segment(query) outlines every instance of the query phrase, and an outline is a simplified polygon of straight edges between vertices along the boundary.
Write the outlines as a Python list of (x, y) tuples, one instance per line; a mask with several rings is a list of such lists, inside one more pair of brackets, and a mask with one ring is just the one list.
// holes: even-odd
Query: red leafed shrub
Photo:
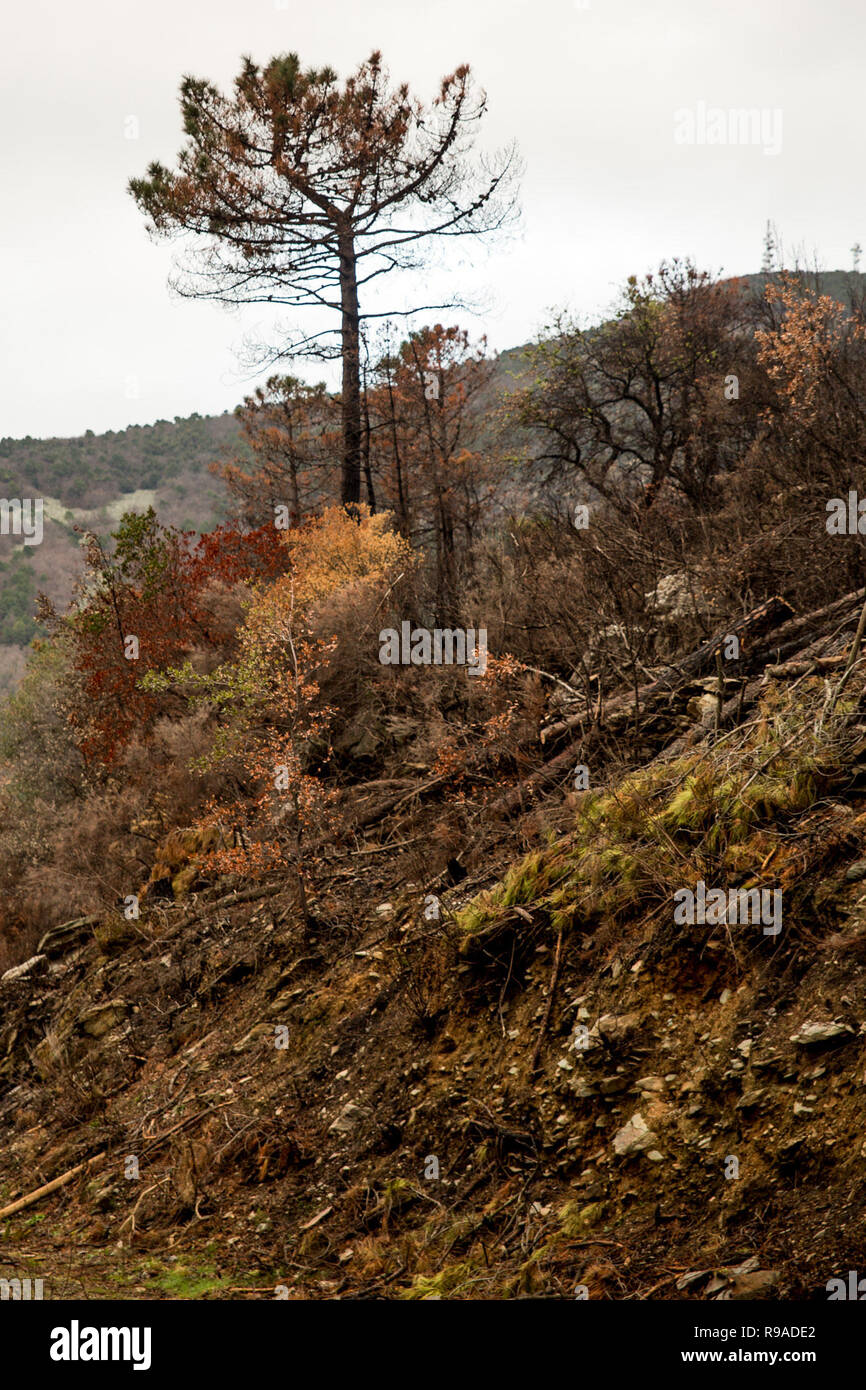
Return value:
[(88, 536), (85, 575), (70, 613), (62, 620), (47, 612), (46, 616), (71, 639), (76, 686), (65, 710), (77, 744), (88, 765), (112, 765), (135, 733), (147, 728), (158, 714), (166, 712), (171, 698), (141, 688), (144, 674), (178, 664), (198, 648), (224, 652), (234, 637), (235, 609), (218, 598), (239, 586), (273, 580), (285, 571), (289, 558), (278, 531), (270, 525), (248, 532), (227, 524), (195, 540), (193, 533), (162, 526), (151, 508), (144, 514), (126, 514), (113, 536), (114, 548), (110, 555), (95, 536)]

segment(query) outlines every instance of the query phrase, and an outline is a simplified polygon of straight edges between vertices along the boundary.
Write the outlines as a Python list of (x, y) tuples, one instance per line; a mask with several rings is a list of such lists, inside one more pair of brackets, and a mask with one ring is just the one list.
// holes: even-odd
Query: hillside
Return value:
[(23, 649), (37, 633), (34, 615), (37, 594), (41, 591), (61, 610), (68, 604), (75, 582), (81, 576), (80, 535), (74, 527), (92, 529), (105, 539), (124, 511), (155, 507), (165, 522), (198, 531), (210, 529), (226, 517), (228, 499), (223, 484), (208, 471), (208, 465), (236, 446), (239, 430), (233, 415), (193, 417), (96, 435), (90, 430), (84, 436), (66, 439), (0, 439), (0, 494), (10, 498), (43, 498), (44, 508), (43, 539), (39, 546), (24, 546), (12, 536), (0, 536), (0, 696), (15, 687), (24, 671)]
[[(862, 884), (866, 870), (866, 693), (859, 679), (823, 732), (814, 732), (825, 684), (808, 666), (846, 650), (863, 593), (818, 616), (787, 619), (766, 641), (797, 649), (786, 670), (754, 651), (744, 708), (725, 710), (721, 740), (685, 708), (699, 680), (669, 696), (645, 691), (646, 763), (595, 792), (576, 794), (559, 784), (526, 796), (517, 814), (492, 810), (463, 844), (443, 841), (448, 801), (422, 777), (396, 787), (359, 783), (348, 792), (355, 834), (330, 856), (329, 887), (305, 933), (284, 878), (230, 891), (217, 885), (147, 909), (136, 923), (111, 914), (61, 925), (47, 933), (33, 959), (2, 977), (2, 1192), (7, 1221), (0, 1273), (49, 1277), (52, 1297), (191, 1298), (572, 1298), (581, 1286), (594, 1298), (826, 1298), (825, 1284), (866, 1257), (862, 1164), (863, 1027), (866, 993)], [(708, 873), (695, 832), (715, 825), (716, 869), (734, 883), (774, 882), (785, 895), (784, 929), (775, 937), (754, 926), (673, 928), (670, 888)], [(163, 873), (195, 862), (195, 844), (164, 850)], [(26, 1193), (68, 1173), (58, 1193), (14, 1210)], [(424, 914), (432, 893), (442, 904), (438, 923)]]
[(185, 476), (189, 471), (204, 472), (211, 460), (218, 457), (225, 446), (235, 446), (239, 432), (234, 416), (227, 414), (214, 417), (193, 416), (147, 425), (135, 425), (98, 435), (89, 430), (82, 436), (64, 439), (0, 438), (0, 486), (6, 495), (20, 495), (20, 489), (55, 499), (66, 509), (97, 512), (125, 494), (145, 491), (184, 496), (179, 490), (189, 486)]
[[(404, 343), (371, 389), (370, 474), (387, 506), (319, 505), (338, 471), (315, 453), (334, 402), (288, 390), (256, 407), (248, 473), (232, 478), (246, 518), (187, 541), (149, 505), (177, 485), (169, 426), (156, 475), (117, 470), (122, 498), (79, 493), (79, 515), (115, 543), (73, 549), (61, 498), (47, 512), (85, 577), (75, 609), (52, 614), (0, 721), (0, 1275), (44, 1278), (51, 1298), (373, 1300), (819, 1301), (866, 1260), (862, 1119), (866, 983), (866, 315), (855, 294), (844, 311), (804, 281), (782, 276), (761, 310), (686, 263), (626, 285), (620, 312), (587, 333), (564, 321), (556, 336), (485, 363), (465, 334), (437, 326)], [(204, 515), (205, 456), (233, 421), (195, 422), (198, 515)], [(318, 504), (274, 526), (273, 497), (290, 485)], [(44, 557), (10, 556), (5, 581), (17, 595)]]

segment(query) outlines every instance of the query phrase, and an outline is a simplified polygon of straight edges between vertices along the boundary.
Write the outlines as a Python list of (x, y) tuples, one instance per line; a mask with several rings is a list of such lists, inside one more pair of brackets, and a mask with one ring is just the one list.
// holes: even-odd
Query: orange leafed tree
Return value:
[(210, 468), (224, 480), (230, 492), (240, 500), (242, 518), (253, 526), (284, 521), (292, 527), (327, 499), (334, 499), (339, 488), (338, 470), (331, 461), (339, 456), (339, 408), (323, 384), (309, 387), (293, 376), (274, 376), (244, 400), (235, 413), (241, 426), (245, 452), (229, 462), (214, 462)]
[(370, 400), (374, 454), (385, 494), (403, 534), (433, 547), (440, 611), (453, 609), (457, 586), (458, 540), (464, 553), (470, 548), (484, 505), (494, 490), (497, 473), (492, 449), (481, 450), (471, 432), (471, 405), (491, 382), (492, 362), (487, 356), (485, 339), (473, 344), (463, 328), (438, 324), (413, 332), (396, 353), (383, 355), (375, 370)]
[[(317, 619), (322, 606), (339, 594), (349, 602), (362, 586), (386, 589), (399, 572), (411, 568), (414, 562), (408, 543), (390, 529), (387, 515), (373, 515), (362, 505), (354, 518), (335, 505), (281, 536), (286, 572), (257, 591), (239, 636), (237, 654), (208, 675), (194, 672), (189, 666), (168, 673), (175, 686), (194, 703), (203, 703), (219, 714), (219, 730), (209, 763), (232, 767), (247, 796), (242, 806), (233, 795), (228, 809), (234, 821), (245, 820), (244, 843), (236, 849), (216, 852), (208, 862), (220, 872), (256, 873), (283, 863), (295, 869), (302, 909), (307, 916), (307, 880), (316, 867), (306, 852), (332, 822), (332, 797), (319, 774), (329, 759), (329, 726), (334, 713), (320, 698), (320, 679), (336, 640)], [(215, 804), (210, 817), (220, 818), (224, 809)]]
[(866, 324), (856, 306), (852, 312), (830, 296), (818, 293), (793, 273), (785, 273), (778, 284), (771, 283), (766, 290), (767, 301), (780, 312), (775, 328), (757, 331), (758, 356), (778, 394), (778, 408), (766, 412), (766, 422), (785, 435), (798, 450), (806, 446), (804, 461), (808, 469), (822, 458), (840, 480), (849, 478), (852, 465), (862, 459), (866, 428)]

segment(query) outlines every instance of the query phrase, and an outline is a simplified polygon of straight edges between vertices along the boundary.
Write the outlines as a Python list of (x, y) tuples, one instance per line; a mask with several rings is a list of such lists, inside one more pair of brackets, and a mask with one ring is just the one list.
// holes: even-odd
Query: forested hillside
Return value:
[(184, 496), (184, 482), (188, 475), (204, 472), (210, 462), (238, 441), (238, 426), (229, 414), (217, 417), (197, 416), (130, 427), (97, 435), (90, 430), (83, 436), (65, 439), (0, 439), (0, 483), (5, 495), (35, 495), (56, 498), (66, 509), (96, 512), (125, 494), (145, 491)]

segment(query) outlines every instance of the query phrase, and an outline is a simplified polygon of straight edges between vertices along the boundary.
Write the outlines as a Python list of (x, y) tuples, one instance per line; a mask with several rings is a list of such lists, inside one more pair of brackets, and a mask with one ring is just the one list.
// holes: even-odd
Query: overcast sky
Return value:
[[(182, 143), (177, 95), (180, 76), (192, 72), (228, 88), (244, 53), (259, 61), (295, 49), (305, 65), (331, 65), (343, 76), (379, 47), (393, 75), (427, 100), (443, 74), (468, 60), (489, 96), (483, 142), (492, 148), (517, 138), (525, 164), (522, 228), (510, 244), (454, 274), (457, 288), (487, 295), (489, 308), (465, 325), (501, 349), (532, 338), (558, 305), (592, 318), (609, 305), (623, 279), (675, 254), (692, 256), (701, 266), (733, 275), (758, 269), (766, 219), (778, 225), (787, 246), (816, 252), (825, 268), (851, 268), (851, 244), (866, 237), (861, 147), (866, 89), (862, 74), (866, 13), (855, 0), (383, 0), (21, 0), (0, 10), (0, 265), (4, 300), (0, 363), (0, 437), (67, 435), (232, 408), (250, 386), (236, 355), (247, 333), (273, 338), (278, 320), (260, 309), (233, 314), (212, 304), (173, 299), (166, 285), (173, 250), (150, 241), (125, 184), (154, 158), (171, 163)], [(727, 114), (742, 107), (763, 113), (754, 132)]]

